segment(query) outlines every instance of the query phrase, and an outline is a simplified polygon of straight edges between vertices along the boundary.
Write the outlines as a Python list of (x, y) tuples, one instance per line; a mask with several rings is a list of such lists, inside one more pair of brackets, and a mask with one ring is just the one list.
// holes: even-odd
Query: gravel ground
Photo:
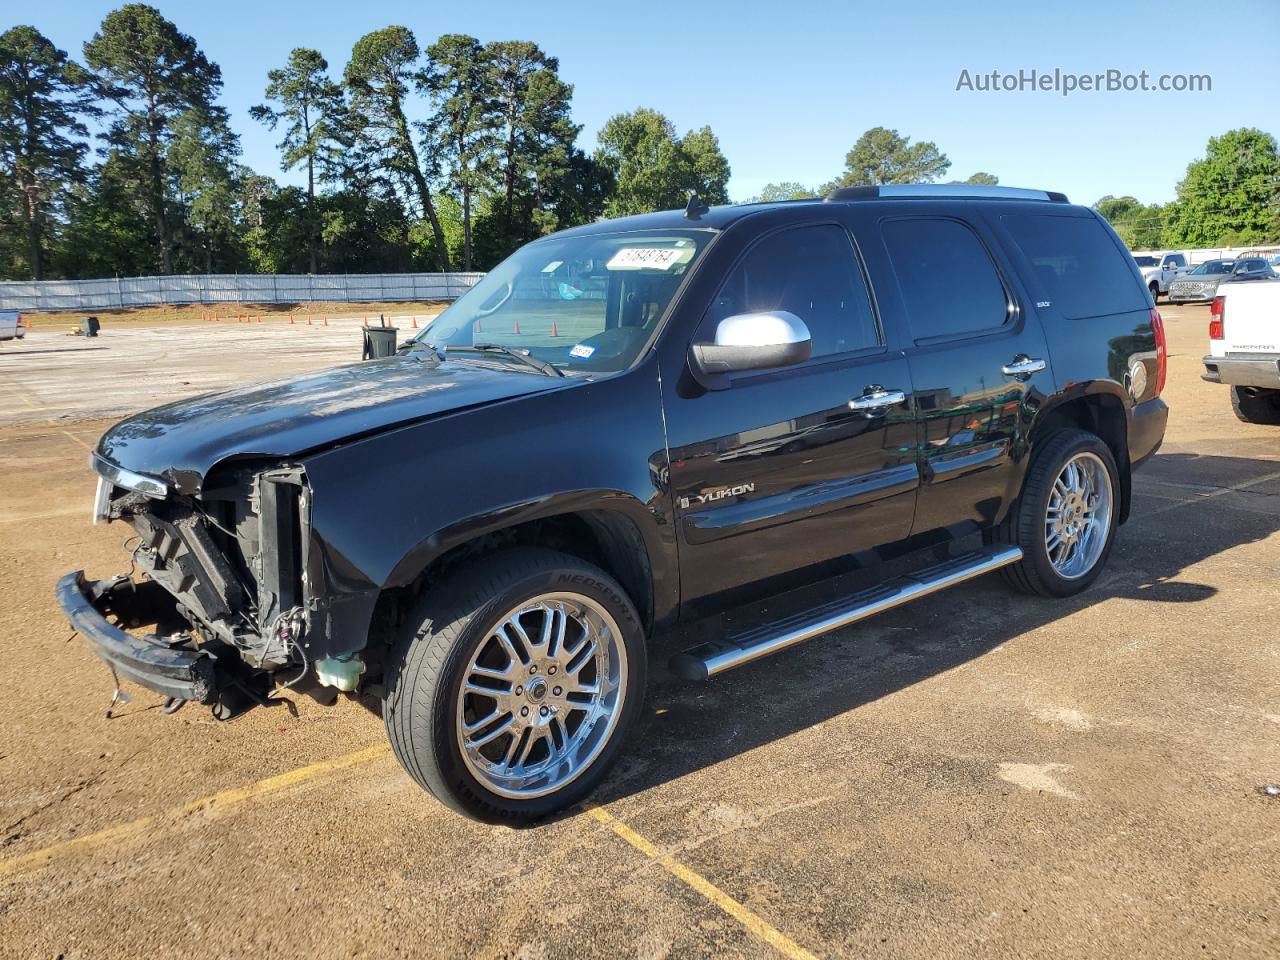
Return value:
[(1134, 518), (1122, 529), (1107, 573), (1082, 597), (1055, 603), (1008, 594), (994, 577), (923, 601), (700, 686), (676, 681), (655, 661), (646, 720), (630, 752), (587, 809), (523, 831), (480, 826), (447, 813), (410, 783), (387, 753), (380, 720), (354, 703), (259, 710), (223, 726), (192, 705), (169, 717), (142, 691), (116, 720), (103, 719), (112, 686), (105, 669), (69, 631), (51, 598), (54, 579), (77, 566), (100, 578), (122, 570), (124, 529), (90, 526), (86, 451), (113, 416), (179, 395), (356, 358), (359, 337), (352, 327), (108, 331), (97, 343), (35, 332), (28, 343), (0, 351), (0, 690), (0, 957), (248, 956), (635, 957), (1271, 957), (1280, 956), (1279, 802), (1258, 789), (1280, 779), (1280, 642), (1275, 631), (1280, 555), (1280, 430), (1236, 422), (1224, 388), (1199, 381), (1207, 311), (1165, 307), (1172, 352), (1167, 398), (1173, 411), (1164, 451), (1136, 477)]

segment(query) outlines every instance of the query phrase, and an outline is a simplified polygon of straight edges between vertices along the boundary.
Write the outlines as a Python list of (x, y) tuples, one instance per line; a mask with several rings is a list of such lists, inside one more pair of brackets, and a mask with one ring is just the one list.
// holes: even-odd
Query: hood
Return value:
[(321, 447), (419, 421), (524, 395), (572, 386), (574, 379), (557, 379), (496, 364), (491, 366), (450, 359), (441, 363), (417, 353), (332, 368), (299, 377), (236, 388), (168, 404), (122, 420), (103, 435), (96, 450), (100, 456), (127, 470), (165, 479), (181, 493), (197, 493), (207, 472), (221, 460), (236, 455), (293, 457)]

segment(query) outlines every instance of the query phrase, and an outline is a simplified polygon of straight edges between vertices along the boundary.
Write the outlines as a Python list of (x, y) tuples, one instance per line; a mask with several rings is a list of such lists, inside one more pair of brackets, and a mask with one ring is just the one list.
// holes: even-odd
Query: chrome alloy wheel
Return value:
[(1077, 579), (1088, 573), (1098, 561), (1106, 545), (1111, 526), (1112, 510), (1112, 485), (1109, 472), (1104, 462), (1094, 453), (1083, 452), (1070, 459), (1062, 468), (1052, 487), (1046, 512), (1044, 540), (1049, 560), (1057, 573), (1065, 579)]
[(608, 742), (618, 722), (626, 695), (628, 667), (624, 639), (613, 617), (596, 601), (578, 594), (558, 593), (536, 596), (503, 616), (475, 650), (463, 675), (458, 700), (456, 732), (463, 759), (469, 771), (488, 789), (505, 797), (528, 798), (545, 795), (568, 785), (589, 767)]

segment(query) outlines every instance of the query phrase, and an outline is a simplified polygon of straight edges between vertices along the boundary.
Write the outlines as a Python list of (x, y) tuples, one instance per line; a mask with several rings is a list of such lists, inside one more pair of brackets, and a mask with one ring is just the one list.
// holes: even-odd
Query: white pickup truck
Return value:
[(1169, 286), (1176, 279), (1188, 271), (1186, 257), (1181, 253), (1153, 251), (1134, 251), (1132, 255), (1152, 296), (1153, 301), (1158, 301), (1160, 295), (1169, 293)]
[(1206, 371), (1202, 376), (1207, 381), (1230, 385), (1233, 410), (1240, 420), (1251, 423), (1280, 425), (1280, 279), (1258, 279), (1222, 284), (1212, 302), (1209, 327), (1210, 355), (1203, 358)]

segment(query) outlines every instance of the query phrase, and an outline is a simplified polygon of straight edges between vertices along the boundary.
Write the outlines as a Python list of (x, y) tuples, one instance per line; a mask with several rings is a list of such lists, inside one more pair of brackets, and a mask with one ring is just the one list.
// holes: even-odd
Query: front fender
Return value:
[(382, 591), (410, 585), (431, 562), (460, 544), (528, 521), (584, 511), (609, 511), (628, 518), (642, 536), (652, 573), (654, 614), (661, 619), (678, 605), (678, 565), (667, 481), (668, 469), (655, 362), (651, 360), (620, 375), (468, 411), (357, 440), (307, 457), (304, 464), (312, 494), (309, 576), (315, 601), (327, 614), (317, 656), (335, 656), (360, 650), (368, 641), (374, 611)]

